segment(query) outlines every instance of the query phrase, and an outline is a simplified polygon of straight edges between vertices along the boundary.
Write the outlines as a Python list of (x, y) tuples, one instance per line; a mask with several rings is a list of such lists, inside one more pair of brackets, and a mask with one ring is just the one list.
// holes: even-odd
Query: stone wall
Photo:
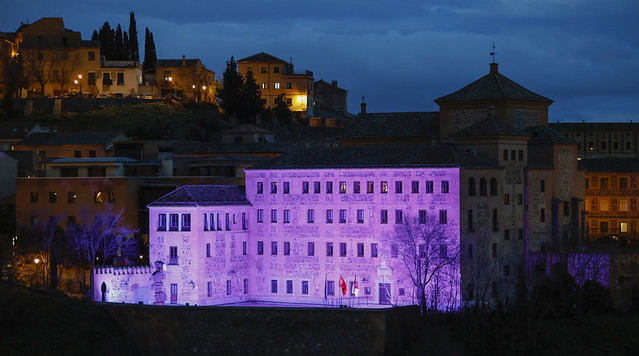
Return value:
[[(152, 273), (156, 270), (150, 266), (133, 266), (131, 267), (111, 267), (97, 268), (93, 271), (94, 275), (94, 283), (93, 287), (94, 293), (94, 299), (97, 301), (103, 300), (107, 302), (121, 303), (120, 302), (148, 304), (152, 302), (152, 294), (150, 289)], [(102, 286), (103, 282), (106, 288), (106, 291), (103, 299)]]

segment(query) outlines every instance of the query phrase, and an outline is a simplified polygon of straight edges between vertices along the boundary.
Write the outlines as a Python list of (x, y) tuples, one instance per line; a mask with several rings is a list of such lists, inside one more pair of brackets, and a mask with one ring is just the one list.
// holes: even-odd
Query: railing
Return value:
[(363, 305), (367, 305), (372, 301), (372, 297), (368, 296), (360, 297), (356, 297), (334, 297), (325, 299), (324, 305), (328, 306), (337, 307), (345, 307), (358, 308)]

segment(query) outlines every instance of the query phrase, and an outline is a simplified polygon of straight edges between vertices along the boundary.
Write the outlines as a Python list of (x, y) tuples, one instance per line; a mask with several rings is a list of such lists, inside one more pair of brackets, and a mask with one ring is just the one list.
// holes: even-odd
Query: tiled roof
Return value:
[(550, 169), (554, 168), (554, 159), (553, 150), (552, 146), (542, 145), (529, 145), (527, 150), (528, 158), (528, 168), (533, 169)]
[[(158, 59), (156, 64), (156, 68), (181, 67), (182, 67), (183, 63), (182, 59)], [(200, 59), (185, 59), (185, 66), (187, 67), (191, 67), (196, 66), (199, 61), (200, 63)]]
[(639, 123), (635, 122), (565, 122), (567, 123), (561, 122), (563, 123), (549, 123), (549, 126), (554, 129), (562, 132), (567, 131), (639, 131)]
[(493, 117), (488, 118), (463, 129), (452, 135), (455, 137), (470, 137), (493, 136), (529, 136), (529, 134), (522, 130), (515, 128), (508, 122), (503, 120), (499, 120)]
[(404, 146), (381, 147), (377, 146), (357, 147), (344, 147), (321, 149), (296, 150), (280, 156), (271, 160), (262, 162), (248, 169), (295, 169), (300, 168), (304, 169), (323, 168), (381, 168), (404, 167), (455, 167), (459, 166), (457, 155), (453, 148), (449, 146), (435, 146), (411, 145)]
[(282, 62), (286, 63), (285, 61), (281, 59), (271, 55), (264, 52), (260, 52), (260, 53), (238, 60), (238, 62)]
[(343, 136), (346, 137), (417, 137), (439, 136), (439, 112), (395, 112), (393, 113), (373, 113), (359, 114), (352, 120), (347, 123)]
[(154, 206), (205, 206), (228, 205), (250, 205), (250, 203), (246, 198), (245, 193), (242, 187), (235, 185), (184, 185), (156, 200), (148, 205), (149, 207)]
[(552, 100), (531, 91), (527, 89), (498, 72), (496, 68), (496, 64), (494, 64), (495, 69), (488, 74), (455, 92), (436, 99), (436, 103), (455, 101), (480, 100), (489, 100), (512, 99), (534, 101), (552, 103)]
[(581, 167), (583, 167), (587, 173), (639, 173), (639, 159), (635, 158), (622, 158), (609, 157), (605, 158), (585, 158), (580, 161)]

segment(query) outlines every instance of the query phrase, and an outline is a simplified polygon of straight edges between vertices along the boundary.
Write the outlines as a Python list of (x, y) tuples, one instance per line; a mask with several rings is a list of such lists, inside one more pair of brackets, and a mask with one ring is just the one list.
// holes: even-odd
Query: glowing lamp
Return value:
[(34, 260), (35, 265), (36, 264), (39, 264), (40, 262), (40, 260), (37, 256)]
[(82, 79), (82, 74), (78, 74), (78, 79)]
[(74, 84), (78, 84), (78, 80), (74, 80)]

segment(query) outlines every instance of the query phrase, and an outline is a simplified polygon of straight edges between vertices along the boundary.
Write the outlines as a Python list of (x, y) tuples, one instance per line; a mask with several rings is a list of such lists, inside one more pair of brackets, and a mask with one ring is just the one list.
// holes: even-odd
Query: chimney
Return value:
[(494, 63), (490, 63), (490, 73), (498, 73), (498, 63), (492, 62)]
[(184, 55), (182, 55), (182, 66), (185, 67), (186, 67), (186, 56)]
[(338, 80), (332, 80), (331, 86), (332, 85), (333, 87), (337, 87), (338, 82), (336, 81)]
[(366, 104), (363, 100), (360, 105), (361, 106), (361, 110), (360, 114), (366, 114)]

